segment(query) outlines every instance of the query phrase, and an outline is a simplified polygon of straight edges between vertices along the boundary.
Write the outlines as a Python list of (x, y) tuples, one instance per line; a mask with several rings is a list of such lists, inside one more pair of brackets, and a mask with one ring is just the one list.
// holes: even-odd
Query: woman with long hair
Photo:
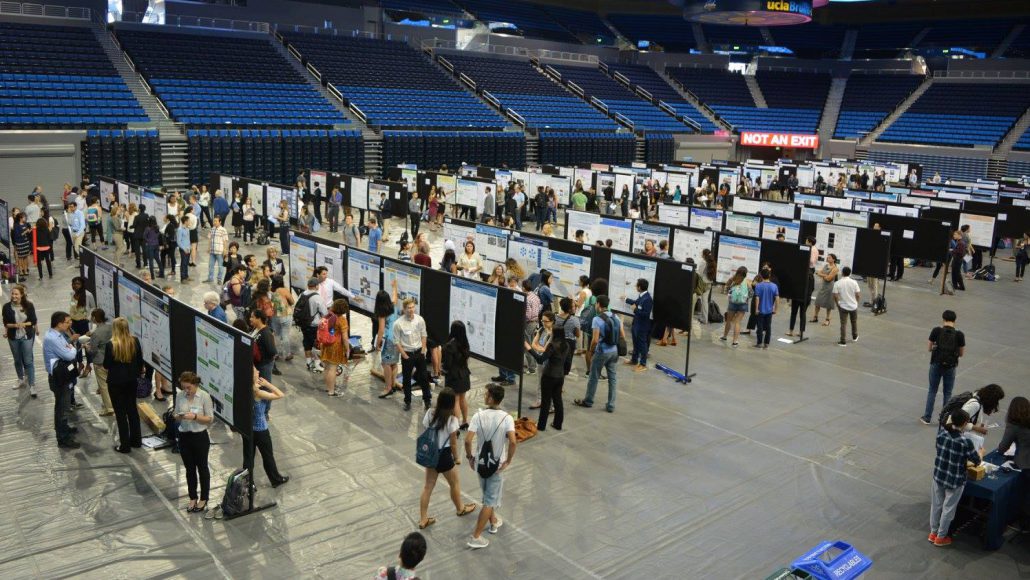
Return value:
[(107, 384), (118, 427), (120, 445), (114, 449), (121, 453), (130, 453), (132, 447), (141, 447), (141, 433), (140, 420), (136, 404), (136, 388), (138, 379), (145, 373), (141, 346), (138, 339), (131, 335), (127, 318), (119, 317), (114, 320), (112, 327), (112, 337), (106, 347), (102, 365), (107, 371)]
[(86, 283), (84, 278), (77, 276), (73, 278), (71, 283), (72, 291), (70, 298), (70, 304), (69, 313), (72, 319), (72, 330), (75, 334), (84, 335), (89, 332), (89, 316), (92, 310), (96, 308), (96, 302), (94, 296), (86, 288)]
[(445, 385), (454, 391), (457, 401), (456, 414), (460, 411), (461, 430), (467, 429), (469, 417), (466, 394), (471, 388), (469, 365), (470, 348), (465, 325), (462, 321), (456, 320), (451, 323), (448, 340), (443, 347), (442, 358), (442, 365), (445, 378)]
[(832, 254), (827, 254), (826, 261), (822, 269), (815, 274), (821, 282), (815, 301), (815, 307), (813, 317), (809, 322), (818, 322), (820, 308), (826, 309), (826, 318), (822, 325), (827, 327), (830, 323), (831, 315), (836, 306), (833, 300), (833, 286), (838, 277), (837, 256)]
[(457, 274), (458, 272), (457, 268), (458, 262), (454, 250), (447, 248), (445, 251), (440, 263), (440, 270), (453, 274)]
[(456, 509), (456, 513), (459, 517), (474, 512), (477, 506), (475, 503), (463, 504), (461, 497), (460, 482), (455, 465), (460, 465), (460, 453), (457, 444), (457, 436), (459, 429), (458, 419), (454, 416), (455, 394), (450, 388), (445, 387), (438, 395), (436, 405), (433, 409), (427, 410), (423, 420), (423, 426), (427, 429), (435, 429), (437, 434), (436, 441), (440, 452), (437, 466), (425, 468), (425, 483), (420, 498), (420, 511), (419, 528), (424, 529), (436, 523), (436, 519), (428, 516), (429, 501), (439, 475), (443, 475), (450, 489), (450, 498)]
[(28, 385), (31, 398), (36, 398), (34, 361), (33, 352), (34, 339), (38, 331), (36, 313), (33, 304), (28, 300), (26, 288), (20, 284), (15, 284), (10, 291), (10, 300), (4, 305), (2, 314), (4, 327), (4, 333), (8, 341), (14, 361), (18, 380), (16, 388), (22, 388)]
[(526, 273), (517, 260), (510, 258), (505, 261), (505, 268), (509, 277), (513, 276), (517, 278), (520, 282), (526, 278)]
[(504, 286), (506, 277), (506, 274), (504, 266), (498, 263), (493, 270), (487, 281), (490, 285)]
[(287, 286), (283, 275), (273, 274), (271, 281), (271, 300), (273, 305), (274, 313), (271, 326), (276, 338), (276, 344), (279, 356), (288, 362), (292, 360), (294, 355), (290, 338), (290, 329), (292, 325), (292, 316), (295, 299), (291, 290)]
[(726, 341), (731, 329), (733, 333), (732, 340), (732, 346), (737, 348), (740, 331), (740, 322), (748, 311), (748, 306), (751, 290), (747, 280), (748, 269), (741, 265), (726, 284), (726, 289), (728, 296), (728, 302), (725, 319), (724, 332), (719, 340)]
[(158, 277), (164, 278), (164, 266), (160, 259), (161, 233), (155, 216), (149, 216), (144, 234), (144, 255), (151, 278), (155, 278), (154, 267), (156, 262), (159, 266), (159, 273)]
[(377, 351), (381, 353), (380, 358), (382, 366), (384, 389), (378, 398), (383, 399), (402, 389), (396, 383), (399, 354), (392, 335), (394, 323), (401, 314), (398, 306), (398, 288), (395, 278), (392, 282), (391, 294), (381, 289), (376, 297), (374, 308), (374, 314), (376, 322), (376, 334), (374, 342)]
[(244, 202), (242, 211), (243, 229), (243, 238), (244, 244), (250, 245), (255, 241), (256, 219), (256, 212), (250, 199), (249, 198)]
[(29, 269), (29, 258), (32, 253), (32, 226), (27, 223), (27, 217), (24, 212), (20, 212), (14, 218), (14, 227), (11, 235), (12, 242), (15, 248), (15, 252), (17, 269), (17, 275), (20, 281), (23, 281), (27, 278)]
[(327, 323), (333, 338), (330, 342), (324, 342), (320, 343), (321, 355), (321, 361), (324, 367), (324, 377), (325, 385), (328, 396), (333, 397), (343, 396), (336, 389), (336, 381), (340, 366), (346, 365), (349, 357), (349, 329), (346, 315), (350, 309), (346, 299), (337, 299), (332, 304), (327, 315), (323, 320)]
[(553, 403), (555, 416), (552, 426), (558, 430), (562, 429), (564, 413), (563, 408), (562, 393), (565, 377), (565, 360), (570, 356), (569, 345), (564, 336), (564, 331), (555, 336), (554, 327), (556, 317), (553, 311), (545, 311), (541, 317), (542, 328), (537, 331), (537, 338), (546, 336), (546, 340), (525, 341), (524, 345), (528, 353), (541, 364), (540, 377), (541, 404), (537, 425), (538, 432), (546, 429), (548, 416)]
[(36, 224), (34, 240), (38, 274), (41, 282), (43, 278), (43, 264), (46, 263), (47, 270), (49, 278), (53, 279), (52, 252), (53, 232), (49, 220), (45, 217), (40, 217)]
[(1021, 484), (1024, 491), (1024, 497), (1021, 508), (1022, 514), (1022, 529), (1024, 533), (1030, 530), (1030, 400), (1019, 395), (1011, 400), (1007, 413), (1005, 432), (997, 448), (999, 453), (1006, 454), (1014, 444), (1015, 448), (1013, 460), (1017, 468), (1021, 470)]
[(125, 248), (123, 255), (129, 255), (132, 249), (132, 243), (134, 231), (134, 221), (139, 212), (136, 203), (129, 203), (126, 210), (121, 213), (122, 221), (122, 226), (123, 240), (125, 244)]

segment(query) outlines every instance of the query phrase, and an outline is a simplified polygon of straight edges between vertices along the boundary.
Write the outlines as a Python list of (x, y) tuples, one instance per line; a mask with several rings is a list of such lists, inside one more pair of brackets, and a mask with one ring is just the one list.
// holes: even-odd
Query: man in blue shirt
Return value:
[(230, 207), (221, 190), (216, 190), (213, 205), (213, 211), (214, 215), (220, 218), (221, 223), (226, 223), (226, 219), (230, 211)]
[(208, 315), (224, 323), (228, 324), (226, 313), (220, 304), (220, 296), (215, 292), (206, 292), (203, 297), (205, 310)]
[(71, 233), (73, 248), (73, 254), (77, 260), (82, 242), (84, 238), (86, 227), (86, 222), (83, 212), (77, 208), (77, 204), (73, 201), (69, 206), (68, 226)]
[(368, 222), (368, 232), (367, 236), (368, 242), (368, 250), (373, 253), (378, 253), (380, 241), (382, 237), (382, 231), (378, 226), (378, 222), (375, 217), (371, 217)]
[(757, 342), (754, 347), (767, 349), (771, 338), (771, 326), (772, 316), (776, 313), (778, 301), (778, 286), (770, 280), (771, 272), (769, 268), (763, 268), (760, 273), (762, 281), (755, 286), (755, 295), (758, 302), (757, 307), (758, 316), (757, 335)]
[[(189, 260), (191, 253), (191, 244), (189, 232), (189, 228), (184, 224), (180, 224), (176, 231), (176, 245), (179, 251), (181, 261), (180, 268), (181, 282), (188, 282), (189, 264)], [(216, 216), (218, 215), (216, 209)]]
[(75, 362), (77, 352), (73, 344), (80, 335), (73, 334), (69, 335), (72, 321), (69, 313), (58, 311), (51, 316), (51, 328), (46, 333), (43, 343), (43, 357), (49, 380), (49, 386), (54, 395), (54, 425), (58, 447), (68, 449), (76, 449), (80, 447), (73, 436), (77, 429), (69, 426), (67, 416), (71, 407), (71, 399), (77, 373)]
[(639, 278), (636, 284), (636, 288), (639, 294), (636, 299), (626, 298), (625, 302), (633, 307), (633, 319), (631, 329), (633, 344), (633, 350), (630, 361), (625, 364), (636, 365), (634, 370), (638, 372), (646, 370), (646, 364), (649, 351), (650, 334), (652, 321), (653, 299), (648, 291), (649, 285), (648, 279)]
[(522, 229), (523, 213), (526, 202), (526, 195), (519, 187), (514, 195), (514, 199), (516, 207), (514, 218), (516, 225), (516, 229)]
[(624, 337), (624, 332), (620, 319), (608, 310), (610, 301), (608, 295), (599, 295), (596, 301), (597, 316), (592, 321), (592, 334), (591, 349), (595, 351), (591, 364), (586, 394), (584, 398), (574, 400), (575, 405), (588, 408), (593, 406), (594, 397), (602, 368), (606, 369), (608, 384), (608, 397), (605, 409), (610, 413), (614, 412), (617, 385), (618, 337)]

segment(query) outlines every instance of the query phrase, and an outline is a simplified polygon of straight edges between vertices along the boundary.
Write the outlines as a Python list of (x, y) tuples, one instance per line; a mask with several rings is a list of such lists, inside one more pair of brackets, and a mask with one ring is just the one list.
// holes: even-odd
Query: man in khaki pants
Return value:
[(109, 371), (103, 366), (106, 349), (112, 338), (113, 330), (104, 310), (98, 308), (93, 310), (91, 318), (95, 326), (89, 334), (89, 339), (85, 346), (86, 351), (90, 356), (98, 387), (98, 392), (101, 396), (103, 407), (99, 416), (112, 416), (114, 412), (108, 389), (107, 379)]

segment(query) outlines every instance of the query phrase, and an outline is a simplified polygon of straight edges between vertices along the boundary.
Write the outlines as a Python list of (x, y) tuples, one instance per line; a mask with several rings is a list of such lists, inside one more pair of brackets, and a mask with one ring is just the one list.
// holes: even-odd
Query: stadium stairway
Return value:
[(858, 140), (859, 145), (867, 147), (875, 141), (888, 127), (911, 107), (933, 84), (933, 77), (928, 75), (922, 83), (892, 112), (883, 119), (880, 124), (871, 131), (864, 137)]
[[(1030, 126), (1030, 108), (1028, 108), (1020, 117), (1003, 139), (999, 143), (994, 150), (994, 155), (1006, 156), (1011, 152), (1013, 148)], [(1027, 85), (1027, 89), (1030, 90), (1030, 85)]]
[(728, 130), (732, 130), (732, 127), (725, 121), (720, 118), (712, 109), (702, 102), (692, 93), (684, 89), (683, 85), (672, 78), (664, 69), (655, 72), (685, 100), (694, 106), (717, 127)]
[(827, 143), (833, 136), (838, 119), (847, 83), (847, 77), (835, 77), (832, 81), (828, 95), (823, 109), (818, 132), (821, 143)]
[(1015, 39), (1019, 38), (1028, 25), (1025, 24), (1017, 24), (1009, 32), (1004, 39), (1000, 42), (998, 46), (991, 55), (991, 58), (999, 58), (1003, 57)]
[(753, 72), (749, 71), (750, 72), (743, 75), (751, 94), (758, 108), (769, 108), (757, 80)]
[(857, 42), (858, 35), (858, 31), (854, 29), (850, 29), (846, 31), (842, 44), (840, 59), (846, 61), (852, 60)]

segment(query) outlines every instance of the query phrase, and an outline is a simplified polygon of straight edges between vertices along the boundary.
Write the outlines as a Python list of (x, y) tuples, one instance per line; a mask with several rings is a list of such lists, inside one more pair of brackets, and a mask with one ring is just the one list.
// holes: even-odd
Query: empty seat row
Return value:
[(855, 73), (848, 78), (833, 138), (844, 139), (858, 138), (871, 131), (892, 111), (898, 107), (924, 80), (923, 76), (907, 74), (859, 74)]
[(383, 167), (390, 167), (405, 163), (413, 163), (425, 168), (438, 168), (442, 166), (459, 167), (463, 162), (477, 165), (521, 167), (525, 165), (525, 139), (523, 133), (509, 132), (442, 131), (437, 132), (421, 131), (383, 131)]
[(89, 130), (82, 147), (83, 173), (95, 179), (102, 176), (147, 186), (156, 186), (161, 184), (162, 176), (161, 150), (159, 135), (156, 129), (142, 130)]
[(581, 163), (594, 163), (627, 164), (633, 162), (635, 146), (634, 135), (625, 133), (597, 133), (593, 132), (575, 133), (542, 131), (539, 135), (539, 159), (541, 163), (556, 165), (565, 165)]
[(618, 63), (607, 63), (609, 71), (613, 75), (617, 72), (626, 77), (633, 84), (642, 88), (647, 91), (654, 97), (664, 102), (675, 110), (679, 115), (689, 119), (701, 126), (701, 132), (705, 134), (713, 133), (717, 128), (711, 121), (692, 104), (685, 100), (668, 82), (649, 66)]

